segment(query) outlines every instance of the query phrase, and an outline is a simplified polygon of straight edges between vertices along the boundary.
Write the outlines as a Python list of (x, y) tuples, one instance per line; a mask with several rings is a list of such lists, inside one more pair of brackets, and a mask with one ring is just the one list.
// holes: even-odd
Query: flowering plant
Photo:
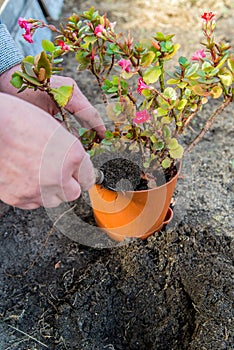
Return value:
[[(233, 100), (234, 55), (229, 44), (222, 42), (217, 43), (214, 37), (215, 23), (215, 14), (211, 12), (205, 13), (201, 16), (203, 21), (202, 27), (204, 40), (201, 44), (202, 48), (196, 51), (190, 59), (180, 56), (174, 70), (168, 71), (167, 65), (178, 51), (180, 45), (173, 42), (173, 35), (168, 35), (158, 32), (151, 38), (135, 42), (128, 33), (127, 37), (115, 32), (115, 23), (111, 23), (105, 15), (101, 15), (93, 8), (80, 14), (74, 14), (68, 18), (65, 26), (61, 25), (60, 30), (39, 20), (19, 18), (19, 25), (25, 29), (24, 37), (28, 42), (33, 42), (32, 36), (35, 30), (42, 27), (48, 27), (57, 34), (53, 42), (44, 39), (42, 43), (44, 51), (35, 57), (29, 56), (22, 61), (22, 72), (14, 72), (12, 79), (12, 84), (21, 91), (27, 88), (39, 89), (48, 93), (62, 109), (68, 101), (72, 94), (72, 87), (51, 88), (50, 83), (51, 75), (61, 70), (60, 66), (63, 54), (74, 54), (78, 63), (78, 71), (88, 70), (96, 77), (108, 115), (113, 122), (113, 129), (107, 131), (104, 139), (99, 143), (95, 143), (95, 133), (81, 128), (79, 131), (81, 139), (92, 156), (106, 150), (112, 151), (127, 149), (141, 154), (144, 168), (161, 166), (165, 169), (172, 167), (176, 161), (181, 158), (195, 146), (212, 124), (215, 119)], [(204, 125), (185, 150), (181, 144), (180, 136), (190, 129), (191, 124), (195, 116), (211, 99), (222, 100), (214, 112), (204, 121)]]

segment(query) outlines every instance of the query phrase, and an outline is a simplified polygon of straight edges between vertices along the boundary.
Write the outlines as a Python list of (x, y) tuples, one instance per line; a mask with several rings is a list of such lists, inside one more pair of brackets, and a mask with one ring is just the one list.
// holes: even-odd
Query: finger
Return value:
[(76, 118), (81, 125), (82, 126), (88, 129), (92, 129), (96, 130), (98, 135), (100, 138), (104, 138), (105, 133), (106, 129), (104, 125), (103, 121), (100, 115), (96, 109), (91, 105), (90, 106), (74, 113), (75, 118)]
[(85, 191), (89, 189), (94, 185), (95, 181), (95, 175), (93, 166), (89, 156), (86, 152), (85, 154), (81, 161), (78, 170), (73, 173), (73, 177), (79, 182), (81, 189)]
[(63, 201), (60, 197), (59, 195), (49, 195), (45, 196), (45, 193), (41, 199), (42, 202), (41, 205), (42, 206), (45, 208), (51, 208), (58, 207)]
[(27, 210), (31, 210), (36, 209), (42, 206), (40, 205), (42, 204), (32, 202), (30, 203), (20, 203), (14, 206), (20, 209)]
[(67, 202), (76, 200), (80, 195), (81, 193), (81, 188), (79, 184), (75, 178), (73, 177), (72, 177), (67, 184), (63, 186), (63, 190), (61, 194), (57, 195), (64, 201)]

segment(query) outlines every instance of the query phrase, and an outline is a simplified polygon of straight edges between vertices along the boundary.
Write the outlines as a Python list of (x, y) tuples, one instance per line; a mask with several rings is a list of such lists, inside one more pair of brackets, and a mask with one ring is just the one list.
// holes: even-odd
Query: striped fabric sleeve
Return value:
[(0, 75), (4, 72), (22, 61), (23, 55), (19, 48), (17, 46), (12, 37), (8, 31), (5, 25), (0, 23)]

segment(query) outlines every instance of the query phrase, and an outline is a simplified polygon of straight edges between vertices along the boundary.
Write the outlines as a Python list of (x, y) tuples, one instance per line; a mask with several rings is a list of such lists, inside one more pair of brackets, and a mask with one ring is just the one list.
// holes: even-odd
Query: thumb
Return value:
[(74, 171), (72, 176), (76, 179), (80, 186), (82, 190), (86, 191), (87, 190), (91, 188), (95, 183), (95, 173), (93, 165), (90, 159), (90, 156), (86, 153), (85, 153), (76, 171)]

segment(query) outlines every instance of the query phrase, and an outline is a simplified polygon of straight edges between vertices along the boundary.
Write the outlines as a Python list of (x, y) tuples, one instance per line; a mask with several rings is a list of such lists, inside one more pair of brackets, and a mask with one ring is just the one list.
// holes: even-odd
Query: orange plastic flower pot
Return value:
[(94, 215), (97, 225), (105, 231), (113, 240), (121, 241), (127, 237), (135, 237), (144, 239), (153, 233), (159, 231), (167, 223), (172, 219), (173, 213), (169, 207), (178, 177), (180, 168), (179, 168), (176, 175), (168, 182), (161, 186), (149, 190), (137, 191), (116, 192), (105, 188), (101, 185), (95, 185), (90, 189), (89, 193)]

